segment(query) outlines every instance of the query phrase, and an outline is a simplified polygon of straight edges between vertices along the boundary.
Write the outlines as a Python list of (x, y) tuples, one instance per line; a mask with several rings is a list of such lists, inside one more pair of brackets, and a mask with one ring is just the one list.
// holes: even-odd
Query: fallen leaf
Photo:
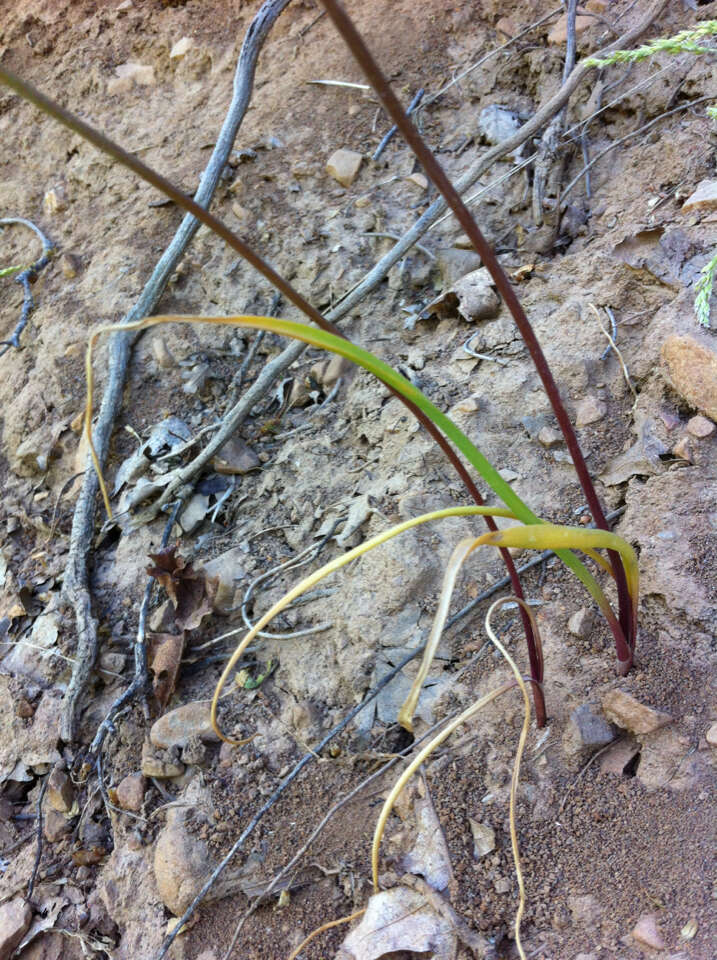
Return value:
[(153, 674), (153, 692), (162, 709), (166, 707), (176, 687), (185, 643), (184, 633), (179, 634), (157, 633), (150, 638), (149, 666)]
[(433, 960), (453, 960), (458, 941), (450, 922), (436, 912), (421, 894), (406, 887), (399, 886), (372, 896), (360, 924), (347, 935), (336, 956), (336, 960), (376, 960), (401, 951), (430, 955)]
[(182, 557), (176, 555), (176, 545), (149, 556), (155, 565), (147, 568), (148, 575), (154, 577), (166, 591), (175, 609), (175, 623), (178, 631), (193, 630), (199, 626), (203, 618), (212, 613), (212, 603), (218, 587), (218, 579), (207, 577), (204, 571), (196, 571), (190, 563), (186, 563)]

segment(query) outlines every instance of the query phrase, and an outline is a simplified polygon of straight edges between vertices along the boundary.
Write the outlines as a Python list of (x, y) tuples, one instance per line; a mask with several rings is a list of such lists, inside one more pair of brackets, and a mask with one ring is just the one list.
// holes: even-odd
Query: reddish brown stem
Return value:
[[(513, 317), (539, 374), (564, 437), (595, 524), (602, 529), (609, 529), (580, 448), (577, 438), (542, 350), (529, 321), (503, 269), (472, 216), (440, 165), (405, 113), (382, 71), (372, 56), (350, 18), (336, 0), (322, 0), (328, 14), (365, 74), (388, 114), (399, 129), (431, 180), (453, 212), (490, 274)], [(620, 618), (619, 629), (613, 631), (620, 672), (629, 670), (634, 642), (632, 635), (632, 609), (623, 567), (617, 553), (609, 551), (610, 562), (618, 590)]]

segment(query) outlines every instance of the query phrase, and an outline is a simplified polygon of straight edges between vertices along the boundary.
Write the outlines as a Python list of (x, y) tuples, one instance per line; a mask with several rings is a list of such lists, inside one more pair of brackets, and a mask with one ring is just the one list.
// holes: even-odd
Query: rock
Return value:
[(507, 39), (514, 37), (519, 31), (514, 21), (511, 17), (501, 17), (495, 25), (496, 31), (501, 34)]
[(642, 704), (632, 696), (624, 691), (615, 689), (610, 691), (603, 696), (602, 701), (603, 710), (607, 718), (618, 726), (637, 734), (648, 734), (670, 723), (673, 719), (670, 715)]
[(150, 65), (130, 62), (118, 65), (115, 69), (115, 77), (108, 80), (107, 85), (107, 94), (113, 95), (130, 91), (135, 84), (139, 86), (152, 86), (155, 82), (154, 68)]
[[(200, 890), (216, 862), (204, 838), (216, 829), (217, 821), (212, 818), (213, 807), (206, 790), (193, 781), (184, 795), (187, 806), (169, 809), (165, 826), (160, 832), (154, 847), (154, 873), (158, 891), (166, 907), (178, 917), (183, 913)], [(208, 893), (207, 900), (220, 899), (239, 888), (240, 879), (246, 876), (251, 868), (241, 867), (237, 870), (225, 871)]]
[(600, 768), (602, 773), (607, 773), (622, 776), (627, 768), (632, 764), (635, 758), (640, 752), (640, 747), (638, 743), (629, 737), (610, 746), (600, 758)]
[(594, 611), (588, 608), (582, 607), (571, 616), (568, 622), (568, 628), (571, 633), (581, 639), (586, 640), (590, 637), (595, 627), (595, 615)]
[(425, 191), (428, 187), (428, 179), (422, 173), (413, 173), (406, 178), (408, 182), (417, 187), (421, 191)]
[(257, 455), (241, 438), (235, 435), (228, 440), (211, 462), (213, 469), (218, 473), (225, 475), (242, 475), (259, 468), (261, 464)]
[(634, 476), (656, 476), (664, 469), (659, 459), (652, 457), (642, 439), (638, 439), (628, 450), (618, 455), (608, 463), (599, 478), (606, 486), (613, 486), (625, 482)]
[(65, 190), (62, 186), (57, 186), (45, 192), (43, 199), (43, 210), (47, 216), (53, 216), (67, 210), (67, 198)]
[(43, 819), (43, 834), (45, 838), (50, 844), (58, 841), (72, 831), (72, 825), (69, 819), (61, 812), (57, 810), (52, 809), (45, 811)]
[(212, 728), (210, 720), (210, 701), (196, 701), (176, 708), (163, 715), (153, 725), (150, 731), (150, 741), (153, 746), (165, 749), (173, 747), (185, 747), (190, 737), (197, 736), (206, 742), (219, 742), (219, 738)]
[(694, 462), (695, 456), (695, 446), (693, 440), (687, 436), (683, 436), (673, 445), (672, 450), (673, 455), (678, 458), (690, 463)]
[(167, 346), (166, 342), (163, 337), (156, 335), (152, 338), (151, 346), (152, 352), (155, 360), (160, 367), (164, 369), (170, 369), (176, 365), (176, 360)]
[(17, 716), (23, 719), (30, 719), (34, 716), (35, 710), (34, 706), (25, 698), (21, 697), (17, 702), (15, 708), (15, 712)]
[[(495, 104), (491, 104), (480, 111), (478, 119), (477, 128), (479, 136), (482, 140), (491, 144), (497, 144), (502, 142), (515, 134), (521, 125), (520, 119), (514, 111), (506, 107)], [(512, 152), (515, 157), (520, 153), (521, 147)]]
[(608, 722), (588, 704), (583, 704), (572, 711), (566, 735), (566, 745), (574, 744), (581, 750), (594, 750), (602, 748), (613, 741), (617, 735), (614, 727)]
[(539, 431), (537, 437), (538, 441), (546, 448), (551, 448), (557, 446), (564, 440), (561, 432), (549, 426), (544, 426)]
[(67, 252), (62, 255), (59, 262), (63, 277), (68, 280), (74, 279), (81, 268), (81, 259), (75, 254)]
[(347, 359), (334, 354), (330, 359), (314, 365), (311, 369), (310, 374), (325, 390), (329, 390), (333, 387), (340, 377), (344, 376), (355, 366)]
[(705, 738), (708, 744), (713, 747), (717, 747), (717, 723), (713, 723), (708, 729), (705, 735)]
[(495, 849), (495, 832), (492, 827), (469, 818), (469, 823), (471, 828), (473, 839), (473, 855), (474, 859), (478, 860), (490, 853)]
[(661, 352), (662, 358), (667, 368), (668, 376), (674, 388), (682, 397), (712, 420), (717, 420), (717, 353), (690, 335), (672, 335), (665, 340)]
[(118, 652), (106, 651), (100, 655), (98, 666), (98, 672), (103, 681), (107, 683), (112, 682), (120, 678), (126, 663), (126, 656)]
[(494, 289), (492, 279), (486, 268), (481, 268), (468, 274), (455, 283), (453, 291), (458, 296), (458, 311), (465, 320), (472, 322), (496, 318), (500, 310), (500, 299)]
[(604, 417), (607, 411), (606, 404), (600, 399), (593, 397), (585, 397), (578, 405), (576, 415), (576, 426), (580, 428), (599, 421)]
[(146, 786), (146, 781), (142, 773), (134, 773), (126, 776), (121, 780), (116, 789), (118, 805), (124, 810), (135, 812), (139, 812), (142, 808)]
[(326, 167), (326, 171), (329, 175), (343, 186), (347, 188), (351, 186), (355, 179), (359, 171), (363, 159), (362, 155), (352, 150), (346, 149), (338, 149), (331, 156), (327, 162)]
[(181, 775), (185, 769), (184, 764), (176, 760), (165, 759), (154, 753), (150, 744), (145, 743), (143, 746), (141, 770), (143, 775), (147, 777), (154, 777), (158, 779), (166, 779)]
[(644, 914), (639, 919), (631, 934), (634, 940), (642, 945), (655, 950), (664, 950), (666, 946), (660, 932), (656, 915), (652, 914)]
[(704, 439), (710, 436), (715, 432), (716, 426), (712, 421), (701, 415), (696, 415), (689, 420), (687, 424), (687, 431), (693, 436), (699, 439)]
[(31, 907), (20, 897), (2, 904), (0, 908), (0, 960), (9, 960), (15, 949), (19, 944), (30, 926), (33, 914)]
[(441, 276), (442, 291), (447, 292), (454, 287), (456, 282), (471, 272), (477, 270), (481, 265), (481, 259), (473, 249), (460, 249), (448, 248), (438, 250), (436, 254), (436, 263)]
[(592, 894), (569, 896), (567, 902), (575, 923), (593, 926), (597, 925), (600, 921), (603, 911), (603, 907)]
[[(549, 32), (547, 38), (549, 43), (555, 45), (565, 45), (567, 38), (567, 15), (562, 15), (556, 22)], [(575, 33), (577, 37), (592, 25), (597, 22), (591, 17), (577, 15), (575, 21)]]
[(189, 37), (185, 36), (175, 42), (170, 51), (169, 58), (172, 59), (179, 59), (185, 56), (188, 51), (194, 46), (194, 41)]
[(682, 207), (683, 211), (691, 211), (698, 208), (711, 209), (717, 208), (717, 180), (704, 180), (700, 182), (695, 190), (685, 202)]
[(234, 609), (234, 599), (238, 583), (247, 577), (244, 565), (248, 555), (237, 546), (205, 563), (202, 568), (208, 578), (217, 580), (217, 588), (212, 602), (215, 611), (222, 614), (227, 614)]
[(56, 645), (59, 632), (59, 619), (55, 613), (40, 615), (35, 621), (29, 640), (29, 644), (19, 643), (14, 644), (9, 653), (1, 660), (2, 672), (29, 678), (38, 683), (46, 683), (53, 672), (53, 659), (50, 653)]
[(496, 892), (500, 894), (506, 894), (510, 892), (512, 886), (511, 881), (507, 878), (499, 877), (494, 880), (493, 885)]
[(52, 809), (64, 813), (69, 812), (72, 808), (75, 801), (75, 791), (71, 780), (67, 773), (55, 766), (49, 777), (46, 793), (46, 804)]
[(189, 500), (179, 516), (178, 521), (184, 533), (190, 533), (201, 525), (210, 509), (210, 500), (209, 496), (199, 493), (195, 493)]

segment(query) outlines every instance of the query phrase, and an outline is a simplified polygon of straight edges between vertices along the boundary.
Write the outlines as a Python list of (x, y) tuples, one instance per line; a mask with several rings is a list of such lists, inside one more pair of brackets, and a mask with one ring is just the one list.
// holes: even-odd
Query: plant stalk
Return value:
[[(575, 433), (544, 354), (525, 312), (503, 269), (472, 216), (440, 165), (402, 108), (389, 83), (347, 14), (336, 0), (321, 0), (328, 14), (365, 74), (388, 114), (399, 129), (429, 177), (453, 212), (491, 276), (514, 319), (540, 377), (566, 442), (590, 511), (597, 528), (609, 529)], [(609, 558), (618, 591), (619, 607), (619, 629), (613, 629), (619, 672), (623, 675), (630, 670), (635, 639), (632, 635), (633, 616), (623, 567), (618, 555), (609, 550)]]

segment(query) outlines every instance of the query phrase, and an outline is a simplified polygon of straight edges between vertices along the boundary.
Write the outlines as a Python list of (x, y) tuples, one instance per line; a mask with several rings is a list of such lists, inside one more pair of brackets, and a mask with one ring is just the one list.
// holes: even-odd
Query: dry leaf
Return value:
[(153, 635), (150, 641), (149, 666), (153, 674), (153, 692), (162, 709), (166, 707), (176, 687), (180, 669), (182, 655), (184, 650), (185, 638), (183, 633), (179, 634), (158, 633)]
[(182, 557), (176, 555), (176, 545), (149, 556), (155, 565), (147, 568), (147, 573), (156, 579), (167, 593), (175, 609), (175, 623), (178, 631), (193, 630), (199, 626), (203, 618), (212, 612), (212, 602), (217, 590), (218, 583), (216, 579), (207, 577), (204, 571), (195, 571), (191, 563), (186, 563)]
[(457, 939), (451, 923), (436, 912), (421, 894), (406, 887), (400, 886), (372, 896), (360, 924), (348, 934), (336, 956), (336, 960), (376, 960), (401, 951), (430, 955), (433, 960), (454, 960), (457, 944)]

